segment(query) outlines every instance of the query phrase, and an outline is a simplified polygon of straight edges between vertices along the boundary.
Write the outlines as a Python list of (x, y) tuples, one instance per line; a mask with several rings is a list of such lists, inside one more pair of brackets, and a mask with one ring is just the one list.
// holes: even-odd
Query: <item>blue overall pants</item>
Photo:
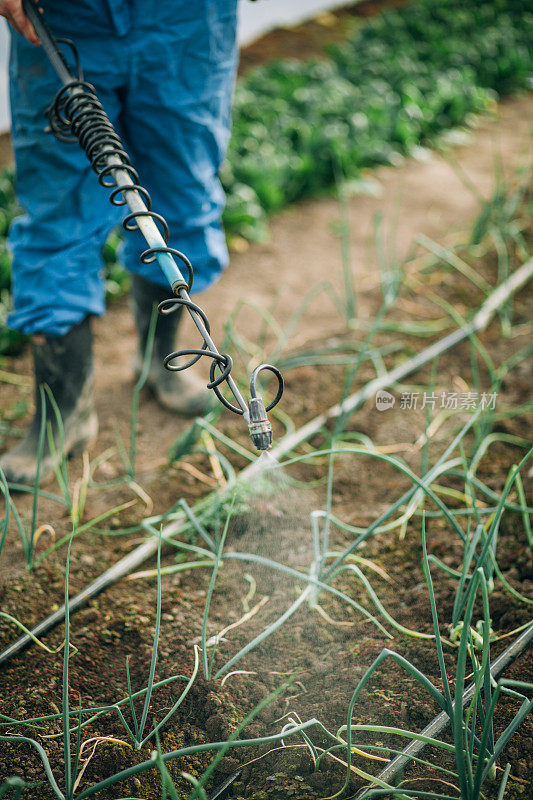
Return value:
[[(109, 118), (124, 141), (132, 163), (152, 198), (153, 208), (167, 219), (171, 234), (169, 244), (185, 253), (193, 264), (195, 275), (193, 291), (198, 292), (213, 284), (227, 264), (228, 256), (220, 220), (224, 197), (217, 175), (229, 139), (230, 107), (236, 67), (236, 0), (75, 0), (42, 0), (47, 22), (56, 36), (73, 39), (78, 49), (86, 80), (92, 83)], [(13, 147), (15, 151), (17, 196), (24, 212), (11, 226), (10, 245), (13, 255), (13, 311), (8, 320), (11, 327), (27, 334), (62, 335), (88, 315), (104, 313), (104, 286), (100, 249), (110, 231), (127, 212), (109, 204), (109, 191), (102, 187), (79, 144), (64, 144), (45, 131), (45, 110), (61, 86), (42, 48), (33, 46), (13, 31), (10, 66)], [(126, 233), (122, 260), (127, 269), (163, 286), (169, 285), (157, 263), (142, 265), (138, 256), (147, 246), (139, 232)]]

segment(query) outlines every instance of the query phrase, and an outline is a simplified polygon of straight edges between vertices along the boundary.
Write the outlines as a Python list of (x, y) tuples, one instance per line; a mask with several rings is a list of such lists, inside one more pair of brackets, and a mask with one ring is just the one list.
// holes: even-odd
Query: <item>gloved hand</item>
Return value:
[(40, 41), (35, 33), (33, 26), (24, 12), (22, 5), (22, 0), (0, 0), (0, 16), (5, 17), (10, 24), (20, 33), (26, 37), (28, 41), (35, 45), (39, 45)]

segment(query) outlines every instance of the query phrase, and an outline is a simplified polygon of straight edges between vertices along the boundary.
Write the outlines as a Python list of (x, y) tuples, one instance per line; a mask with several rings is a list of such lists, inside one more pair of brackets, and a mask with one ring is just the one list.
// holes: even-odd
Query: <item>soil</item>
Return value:
[[(252, 564), (229, 559), (221, 567), (210, 604), (206, 636), (212, 637), (253, 610), (253, 616), (225, 633), (217, 645), (209, 680), (200, 671), (190, 691), (159, 735), (162, 752), (228, 737), (251, 710), (290, 680), (238, 735), (243, 739), (277, 734), (288, 720), (316, 718), (334, 734), (346, 722), (347, 708), (358, 679), (386, 645), (405, 656), (439, 687), (440, 677), (433, 642), (400, 634), (384, 621), (391, 639), (358, 611), (322, 593), (318, 610), (304, 603), (277, 632), (216, 678), (217, 671), (295, 601), (303, 583)], [(348, 327), (326, 291), (311, 300), (282, 353), (282, 358), (325, 345), (353, 353), (380, 306), (380, 280), (374, 244), (374, 219), (382, 213), (386, 239), (393, 257), (406, 262), (407, 279), (390, 320), (404, 323), (435, 321), (435, 336), (451, 322), (430, 299), (430, 291), (438, 292), (463, 316), (482, 302), (482, 293), (455, 272), (440, 269), (421, 274), (420, 234), (448, 246), (465, 239), (465, 230), (479, 212), (479, 199), (492, 196), (498, 163), (507, 179), (528, 162), (533, 98), (524, 96), (503, 102), (455, 147), (370, 174), (372, 193), (349, 197), (350, 260), (356, 291), (356, 325)], [(82, 520), (86, 523), (129, 501), (133, 502), (74, 538), (70, 563), (70, 594), (74, 594), (143, 540), (142, 532), (121, 533), (150, 514), (163, 513), (184, 497), (191, 505), (223, 482), (206, 455), (196, 454), (171, 467), (167, 459), (168, 448), (191, 424), (159, 408), (152, 397), (142, 392), (138, 423), (135, 483), (119, 482), (124, 472), (116, 440), (129, 441), (134, 331), (126, 297), (112, 303), (105, 318), (95, 320), (96, 398), (101, 433), (88, 454), (97, 486), (89, 487)], [(246, 301), (234, 323), (244, 345), (235, 372), (244, 381), (252, 366), (271, 356), (275, 336), (268, 332), (263, 349), (259, 344), (263, 321), (257, 309), (269, 309), (281, 326), (287, 325), (306, 292), (326, 279), (342, 298), (343, 274), (338, 201), (326, 197), (295, 205), (272, 220), (269, 240), (233, 254), (228, 274), (201, 298), (218, 343), (239, 299)], [(134, 690), (147, 684), (154, 633), (157, 589), (153, 577), (120, 581), (71, 618), (69, 674), (71, 708), (109, 705), (127, 696), (126, 658)], [(310, 510), (325, 508), (327, 459), (269, 473), (270, 485), (238, 507), (227, 531), (226, 552), (248, 552), (308, 572), (312, 560)], [(284, 745), (228, 750), (208, 785), (208, 795), (236, 800), (315, 800), (342, 790), (346, 769), (330, 755), (314, 770), (310, 751), (301, 738), (287, 737)], [(402, 535), (396, 530), (375, 534), (360, 553), (379, 568), (362, 567), (386, 608), (402, 626), (424, 633), (432, 632), (427, 590), (421, 568), (421, 523), (415, 516)], [(212, 570), (201, 568), (163, 575), (161, 633), (155, 677), (191, 676)], [(53, 653), (34, 646), (1, 668), (2, 713), (16, 719), (57, 714), (61, 707), (62, 627), (42, 639)], [(30, 627), (63, 602), (66, 548), (61, 546), (28, 574), (16, 529), (11, 530), (0, 562), (1, 607)], [(367, 526), (410, 486), (396, 469), (371, 457), (337, 457), (332, 488), (332, 514), (351, 525)], [(355, 722), (422, 729), (439, 711), (427, 693), (393, 661), (385, 661), (353, 710)], [(395, 454), (420, 474), (426, 411), (395, 408), (380, 413), (372, 400), (350, 419), (348, 433), (368, 436), (381, 451)], [(339, 401), (344, 386), (345, 366), (302, 366), (287, 369), (282, 411), (298, 427)], [(82, 777), (81, 788), (149, 758), (154, 740), (133, 752), (117, 715), (110, 712), (83, 730), (82, 741), (101, 737)], [(2, 363), (9, 380), (2, 384), (2, 413), (17, 417), (3, 446), (10, 447), (27, 426), (32, 410), (30, 355), (27, 351)], [(521, 517), (505, 514), (499, 535), (498, 554), (502, 572), (517, 591), (532, 595), (532, 562)], [(529, 343), (532, 300), (526, 289), (515, 298), (512, 335), (504, 336), (498, 319), (479, 337), (497, 366)], [(500, 432), (531, 439), (533, 421), (523, 408), (530, 396), (530, 373), (522, 362), (502, 384), (497, 408), (518, 410), (498, 423)], [(24, 743), (0, 746), (0, 780), (14, 774), (35, 785), (22, 796), (46, 800), (53, 795), (34, 750)], [(507, 797), (529, 798), (533, 725), (529, 717), (512, 739), (498, 765), (512, 764)], [(440, 359), (434, 392), (469, 391), (473, 385), (468, 344), (462, 344)], [(528, 622), (528, 609), (497, 583), (491, 598), (493, 629), (500, 637)], [(509, 443), (495, 443), (478, 472), (489, 487), (500, 493), (519, 451)], [(64, 507), (53, 499), (41, 498), (37, 523), (47, 525), (37, 543), (37, 555), (72, 529)], [(12, 725), (7, 730), (39, 739), (61, 786), (64, 761), (60, 718), (37, 731)], [(427, 517), (428, 550), (457, 568), (463, 548), (443, 520)], [(379, 333), (374, 343), (391, 348), (383, 360), (390, 369), (429, 341), (397, 328)], [(161, 797), (160, 775), (153, 769), (101, 792), (99, 798)], [(213, 757), (207, 753), (166, 763), (182, 797), (191, 789), (182, 772), (199, 777)], [(458, 411), (436, 425), (428, 452), (432, 464), (468, 417)], [(183, 679), (154, 690), (147, 726), (163, 718), (180, 696)], [(453, 794), (439, 773), (412, 766), (404, 774), (407, 788)], [(433, 571), (442, 632), (446, 635), (457, 581)], [(344, 573), (334, 584), (369, 611), (376, 611), (354, 573)], [(247, 447), (247, 434), (242, 420), (224, 411), (215, 424), (229, 437)], [(505, 672), (505, 677), (528, 681), (532, 675), (531, 652), (525, 652)], [(397, 390), (429, 391), (432, 371), (428, 366)], [(481, 253), (476, 268), (492, 285), (498, 279), (493, 257)], [(516, 712), (516, 701), (503, 701), (494, 732), (500, 734)], [(342, 550), (354, 537), (333, 525), (329, 549)], [(18, 635), (11, 623), (0, 619), (0, 649)], [(351, 391), (375, 376), (374, 366), (364, 361)], [(70, 487), (79, 485), (83, 472), (82, 459), (70, 460)], [(21, 517), (31, 517), (31, 498), (20, 494), (13, 497)], [(376, 774), (383, 765), (354, 755), (354, 766)], [(363, 784), (354, 772), (341, 797), (352, 797)], [(456, 650), (447, 646), (444, 659), (453, 682)], [(245, 465), (245, 459), (220, 445), (236, 470)], [(284, 435), (283, 418), (272, 415), (275, 440)], [(382, 733), (383, 758), (399, 740)], [(309, 453), (328, 442), (322, 433), (310, 441)], [(195, 342), (192, 326), (183, 327), (182, 342)], [(174, 551), (164, 551), (162, 566), (174, 566)], [(494, 658), (510, 640), (495, 641), (491, 654)], [(311, 734), (316, 747), (327, 746), (324, 734)], [(439, 756), (441, 766), (453, 769), (453, 761)], [(495, 796), (498, 784), (490, 784), (485, 796)], [(223, 795), (215, 789), (233, 777)]]
[(344, 41), (348, 32), (353, 28), (354, 22), (362, 22), (388, 8), (401, 8), (410, 0), (366, 0), (354, 5), (322, 13), (314, 19), (300, 24), (279, 28), (272, 32), (261, 37), (242, 50), (239, 68), (241, 74), (253, 67), (272, 59), (283, 58), (305, 59), (312, 57), (322, 57), (328, 46)]

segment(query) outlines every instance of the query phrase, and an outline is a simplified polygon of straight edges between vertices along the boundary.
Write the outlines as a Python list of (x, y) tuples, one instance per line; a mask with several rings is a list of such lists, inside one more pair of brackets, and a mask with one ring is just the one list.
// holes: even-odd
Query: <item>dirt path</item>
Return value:
[[(480, 118), (476, 132), (468, 135), (466, 144), (450, 149), (446, 155), (426, 152), (422, 161), (408, 160), (398, 167), (369, 172), (370, 179), (379, 181), (379, 197), (356, 196), (349, 199), (350, 252), (359, 316), (369, 320), (379, 304), (379, 279), (374, 240), (374, 215), (383, 213), (385, 233), (393, 242), (397, 259), (402, 259), (413, 249), (415, 236), (421, 234), (439, 241), (460, 231), (479, 211), (479, 202), (458, 175), (458, 169), (465, 174), (481, 197), (489, 198), (495, 186), (495, 171), (500, 160), (507, 176), (527, 160), (533, 105), (531, 95), (503, 102), (494, 118)], [(339, 205), (335, 198), (327, 198), (298, 204), (271, 220), (269, 242), (249, 246), (244, 253), (233, 253), (230, 268), (220, 282), (201, 297), (201, 302), (212, 324), (215, 341), (222, 342), (225, 324), (239, 301), (268, 310), (275, 306), (275, 318), (281, 326), (287, 323), (306, 291), (327, 279), (342, 297), (342, 246), (338, 235)], [(116, 445), (116, 430), (128, 442), (132, 383), (131, 363), (135, 348), (135, 333), (126, 298), (111, 305), (106, 317), (95, 321), (96, 383), (96, 402), (100, 420), (100, 435), (94, 456)], [(162, 410), (147, 396), (143, 396), (139, 420), (138, 455), (139, 481), (151, 481), (159, 473), (166, 487), (163, 492), (158, 484), (156, 506), (162, 511), (180, 497), (181, 487), (165, 470), (167, 450), (180, 432), (190, 424)], [(323, 292), (310, 304), (291, 342), (291, 349), (339, 333), (339, 313)], [(254, 343), (261, 326), (261, 316), (249, 306), (238, 317), (237, 330)], [(4, 407), (8, 409), (19, 399), (32, 403), (30, 384), (22, 389), (3, 385)], [(28, 353), (9, 361), (8, 369), (30, 378), (30, 361)], [(292, 407), (305, 404), (305, 397), (298, 398), (299, 384), (290, 380), (285, 401)], [(197, 344), (194, 329), (187, 319), (181, 340), (193, 347)], [(79, 478), (82, 466), (73, 462), (72, 477)], [(102, 512), (98, 502), (87, 511)], [(27, 417), (19, 422), (22, 429)]]
[[(484, 199), (492, 194), (498, 160), (507, 176), (526, 163), (529, 152), (533, 97), (525, 96), (502, 103), (495, 117), (481, 119), (474, 133), (444, 156), (434, 153), (368, 175), (379, 182), (379, 196), (354, 196), (348, 201), (351, 261), (356, 288), (358, 320), (369, 321), (379, 305), (379, 277), (374, 245), (374, 215), (383, 213), (384, 229), (400, 260), (413, 251), (415, 237), (420, 234), (448, 244), (479, 213), (479, 201), (457, 174), (463, 173)], [(236, 330), (253, 344), (258, 341), (262, 320), (251, 305), (273, 310), (278, 324), (285, 325), (308, 290), (326, 279), (342, 296), (343, 274), (338, 201), (328, 198), (297, 204), (271, 221), (269, 241), (233, 255), (231, 267), (220, 283), (201, 298), (218, 343), (238, 300), (248, 302), (237, 319)], [(341, 726), (346, 696), (331, 701), (337, 680), (351, 684), (384, 643), (367, 632), (369, 626), (358, 622), (347, 656), (344, 628), (331, 628), (309, 612), (303, 612), (292, 631), (290, 653), (283, 639), (252, 656), (243, 668), (259, 674), (251, 685), (239, 675), (226, 684), (200, 682), (187, 700), (179, 726), (165, 734), (164, 747), (170, 750), (184, 742), (226, 736), (247, 702), (259, 702), (280, 679), (278, 674), (293, 671), (305, 655), (308, 675), (301, 684), (313, 686), (305, 711)], [(93, 702), (111, 702), (124, 693), (124, 658), (127, 653), (137, 658), (133, 680), (137, 686), (146, 674), (137, 656), (149, 653), (154, 601), (153, 582), (122, 583), (78, 616), (72, 634), (79, 653), (71, 658), (74, 689)], [(128, 442), (132, 382), (130, 363), (136, 343), (126, 298), (112, 304), (105, 318), (96, 321), (96, 401), (102, 430), (90, 456), (92, 461), (111, 447), (115, 452), (96, 476), (110, 481), (123, 470), (117, 454), (117, 432)], [(183, 495), (192, 501), (207, 489), (184, 469), (169, 469), (166, 456), (169, 446), (188, 424), (161, 410), (144, 394), (139, 415), (136, 480), (150, 497), (155, 511), (165, 511)], [(207, 573), (166, 580), (163, 618), (166, 626), (159, 667), (191, 673), (192, 643), (197, 637), (205, 598)], [(14, 535), (2, 557), (0, 591), (28, 625), (37, 621), (53, 602), (61, 602), (64, 551), (46, 561), (27, 579), (20, 547)], [(15, 716), (49, 712), (60, 696), (60, 658), (31, 650), (26, 657), (14, 660), (5, 673)], [(378, 471), (370, 464), (355, 475), (351, 466), (340, 470), (336, 501), (349, 520), (370, 518), (390, 497), (406, 488), (396, 474)], [(268, 791), (244, 779), (234, 797), (258, 800), (292, 796), (302, 800), (321, 795), (340, 786), (335, 769), (311, 775), (305, 751), (298, 750), (284, 766), (283, 791), (270, 782)], [(258, 518), (231, 532), (249, 548), (258, 546), (264, 554), (278, 551), (282, 540), (295, 566), (306, 563), (307, 548), (293, 547), (307, 522), (265, 502), (260, 514), (263, 535), (257, 545)], [(335, 403), (342, 390), (342, 371), (338, 371), (338, 386), (319, 371), (304, 367), (288, 372), (283, 408), (301, 423)], [(420, 460), (420, 447), (412, 447), (423, 428), (423, 415), (378, 417), (375, 409), (366, 408), (356, 417), (358, 426), (378, 443), (406, 444), (402, 453), (414, 467)], [(133, 544), (132, 538), (100, 538), (94, 535), (77, 541), (73, 560), (71, 589), (75, 592)], [(360, 338), (360, 331), (348, 332), (328, 296), (323, 292), (309, 305), (290, 344), (290, 351), (337, 336)], [(408, 540), (391, 554), (390, 575), (401, 584), (405, 559), (416, 563), (398, 609), (400, 620), (409, 625), (410, 614), (425, 613), (416, 545)], [(89, 491), (84, 519), (90, 519), (121, 502), (137, 498), (137, 504), (110, 526), (136, 522), (147, 512), (130, 487), (122, 485), (107, 491)], [(208, 633), (219, 631), (223, 620), (234, 622), (241, 613), (224, 605), (224, 598), (245, 596), (247, 589), (240, 570), (225, 569)], [(9, 410), (20, 400), (31, 402), (29, 357), (27, 352), (3, 366), (28, 381), (28, 386), (2, 385), (2, 406)], [(115, 771), (128, 762), (120, 747), (108, 747), (87, 771), (87, 779)], [(42, 500), (38, 521), (53, 524), (58, 535), (68, 531), (68, 521), (56, 503)], [(273, 720), (298, 707), (296, 687), (292, 700), (276, 703), (247, 734), (261, 733)], [(256, 601), (263, 595), (273, 597), (266, 619), (283, 603), (285, 588), (259, 576)], [(18, 750), (15, 757), (4, 752), (3, 764), (29, 779), (41, 777), (38, 767), (26, 768), (26, 751)], [(142, 781), (114, 791), (106, 797), (159, 797), (158, 789)], [(462, 353), (448, 360), (439, 377), (445, 389), (462, 379)], [(418, 706), (397, 711), (410, 721), (428, 721), (434, 707), (421, 699)], [(518, 404), (528, 398), (526, 374), (507, 388), (509, 402)], [(219, 419), (221, 428), (246, 445), (246, 430), (228, 414)], [(522, 341), (498, 342), (497, 332), (487, 335), (492, 345), (508, 353)], [(415, 656), (435, 670), (430, 650), (419, 646)], [(522, 624), (520, 614), (505, 606), (508, 626)], [(399, 305), (404, 320), (416, 320), (408, 300)], [(384, 704), (378, 694), (364, 712), (369, 717)], [(385, 689), (393, 699), (397, 674), (392, 669)], [(30, 498), (16, 498), (20, 513), (30, 514)], [(70, 463), (73, 482), (81, 478), (81, 460)], [(0, 628), (0, 642), (6, 644), (13, 636), (6, 624)], [(222, 768), (229, 774), (240, 762), (227, 757)], [(173, 700), (170, 690), (158, 699), (161, 710)], [(191, 326), (183, 334), (183, 342), (196, 346)], [(50, 747), (56, 764), (60, 763), (59, 745), (52, 740)], [(276, 758), (271, 756), (267, 770), (276, 775)], [(376, 545), (386, 555), (389, 544), (378, 538)], [(312, 654), (307, 642), (313, 641), (320, 656)], [(252, 353), (251, 364), (257, 363), (263, 354)], [(59, 631), (48, 639), (60, 645)], [(297, 778), (307, 774), (305, 790)], [(22, 430), (29, 416), (16, 424)], [(118, 724), (111, 733), (121, 737)]]
[[(380, 183), (380, 197), (356, 196), (349, 201), (351, 260), (360, 316), (368, 320), (377, 308), (379, 279), (374, 242), (374, 216), (383, 213), (387, 236), (393, 236), (397, 258), (403, 259), (412, 248), (415, 237), (421, 233), (440, 242), (461, 230), (479, 211), (479, 203), (461, 180), (449, 159), (454, 159), (483, 198), (488, 198), (494, 189), (496, 165), (501, 158), (507, 176), (526, 161), (529, 148), (533, 101), (531, 95), (505, 102), (499, 109), (497, 119), (483, 119), (467, 144), (450, 150), (447, 157), (428, 152), (428, 161), (409, 161), (397, 168), (386, 168), (370, 174)], [(222, 341), (225, 323), (240, 300), (268, 310), (275, 304), (275, 317), (280, 325), (286, 324), (307, 290), (327, 279), (342, 296), (342, 260), (341, 241), (335, 231), (339, 221), (339, 203), (333, 198), (299, 203), (271, 221), (269, 242), (262, 245), (252, 245), (243, 254), (233, 254), (230, 268), (220, 282), (202, 296), (201, 302), (212, 324), (215, 341)], [(98, 451), (114, 446), (116, 426), (127, 442), (132, 381), (130, 366), (135, 347), (134, 330), (126, 299), (112, 305), (106, 318), (96, 321), (96, 389), (101, 428)], [(168, 447), (188, 424), (161, 410), (146, 396), (141, 408), (138, 447), (139, 469), (143, 477), (153, 471), (153, 464), (164, 462)], [(310, 305), (291, 343), (291, 349), (336, 334), (339, 328), (339, 314), (323, 293)], [(237, 330), (251, 342), (256, 340), (262, 318), (251, 308), (244, 308), (237, 321)], [(298, 384), (289, 383), (287, 399), (291, 406), (298, 405)], [(182, 341), (196, 347), (196, 336), (191, 324), (183, 332)], [(27, 356), (13, 365), (16, 370), (28, 375)], [(179, 486), (175, 497), (166, 497), (167, 502), (179, 498)]]

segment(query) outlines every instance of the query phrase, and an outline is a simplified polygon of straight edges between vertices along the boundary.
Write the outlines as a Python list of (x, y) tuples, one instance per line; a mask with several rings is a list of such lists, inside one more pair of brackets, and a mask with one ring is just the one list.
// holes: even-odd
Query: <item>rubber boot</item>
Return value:
[[(145, 385), (150, 389), (161, 406), (179, 415), (189, 417), (204, 415), (210, 409), (212, 402), (211, 397), (205, 383), (190, 370), (178, 373), (167, 370), (163, 365), (164, 358), (176, 349), (176, 337), (183, 309), (179, 309), (168, 315), (157, 314), (157, 319), (151, 360)], [(131, 277), (131, 296), (134, 316), (139, 338), (139, 348), (134, 360), (134, 373), (139, 377), (147, 344), (152, 308), (172, 296), (170, 291), (133, 273)]]
[[(34, 485), (37, 471), (37, 457), (43, 409), (40, 390), (40, 386), (48, 386), (59, 409), (64, 430), (64, 441), (63, 454), (67, 456), (82, 452), (96, 437), (98, 430), (98, 422), (93, 403), (93, 369), (91, 319), (87, 317), (64, 335), (59, 337), (35, 336), (32, 343), (35, 381), (35, 415), (25, 438), (9, 452), (0, 457), (0, 464), (8, 483)], [(43, 453), (39, 473), (39, 484), (45, 483), (54, 476), (54, 461), (49, 447), (47, 430), (44, 440)], [(61, 456), (57, 419), (48, 394), (45, 389), (45, 413), (47, 424), (50, 423), (58, 460)]]

